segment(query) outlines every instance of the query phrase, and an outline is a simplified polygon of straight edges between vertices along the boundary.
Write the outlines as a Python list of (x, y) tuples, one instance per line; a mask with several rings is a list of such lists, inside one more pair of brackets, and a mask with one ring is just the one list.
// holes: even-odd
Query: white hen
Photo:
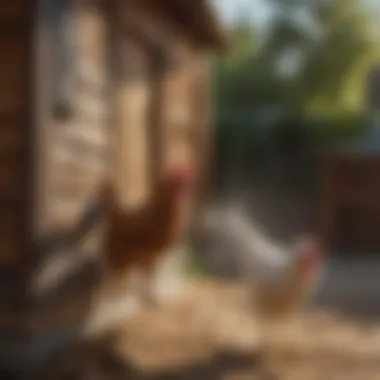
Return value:
[(219, 211), (209, 211), (206, 215), (205, 224), (209, 232), (225, 246), (228, 240), (234, 246), (233, 253), (240, 264), (240, 272), (242, 279), (247, 282), (251, 291), (255, 315), (260, 330), (262, 354), (261, 361), (263, 376), (271, 375), (272, 371), (271, 360), (276, 353), (277, 342), (281, 342), (283, 337), (289, 337), (290, 331), (293, 339), (294, 329), (283, 329), (283, 323), (295, 314), (305, 302), (307, 296), (315, 283), (321, 262), (321, 247), (316, 238), (308, 238), (298, 239), (296, 244), (287, 247), (273, 242), (245, 215), (242, 207), (235, 204)]
[(264, 234), (245, 214), (241, 206), (235, 204), (218, 211), (214, 210), (207, 212), (205, 222), (212, 234), (216, 232), (219, 236), (232, 241), (236, 249), (233, 253), (240, 264), (240, 273), (243, 279), (247, 281), (254, 292), (254, 301), (256, 312), (265, 319), (283, 317), (297, 310), (304, 302), (316, 280), (321, 261), (321, 247), (316, 238), (306, 238), (298, 239), (294, 245), (286, 246), (275, 243)]

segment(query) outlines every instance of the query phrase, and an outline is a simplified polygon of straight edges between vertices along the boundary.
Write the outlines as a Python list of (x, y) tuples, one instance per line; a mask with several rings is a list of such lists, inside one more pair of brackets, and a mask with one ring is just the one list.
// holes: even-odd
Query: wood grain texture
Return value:
[(339, 155), (330, 154), (321, 164), (321, 174), (322, 190), (321, 194), (322, 214), (322, 225), (323, 235), (327, 244), (339, 251), (343, 250), (350, 251), (360, 250), (375, 251), (380, 247), (380, 240), (377, 232), (380, 226), (380, 203), (378, 195), (380, 190), (380, 177), (378, 168), (380, 167), (380, 156), (361, 156)]
[(24, 15), (25, 15), (26, 9), (24, 5), (24, 1), (22, 0), (15, 0), (11, 2), (8, 2), (2, 6), (0, 8), (0, 22), (14, 20), (19, 21), (17, 20), (22, 20)]
[[(40, 195), (45, 205), (45, 212), (39, 214), (39, 224), (49, 227), (38, 235), (39, 259), (35, 262), (34, 273), (31, 283), (34, 311), (29, 320), (28, 325), (36, 347), (38, 346), (42, 356), (61, 346), (61, 339), (54, 348), (52, 344), (55, 335), (71, 326), (79, 326), (91, 309), (92, 296), (98, 282), (98, 275), (102, 231), (100, 227), (102, 220), (98, 215), (90, 227), (88, 233), (97, 235), (90, 244), (74, 239), (78, 230), (78, 223), (91, 198), (96, 204), (96, 191), (107, 167), (106, 154), (108, 147), (108, 119), (109, 115), (107, 94), (108, 76), (108, 67), (106, 52), (106, 27), (104, 20), (105, 14), (88, 2), (78, 0), (73, 18), (75, 27), (79, 30), (76, 54), (73, 58), (75, 67), (75, 80), (71, 89), (72, 110), (70, 119), (63, 121), (53, 119), (47, 111), (44, 121), (46, 129), (41, 130), (39, 138), (42, 143), (44, 160), (39, 169), (45, 173), (41, 179)], [(48, 104), (49, 92), (47, 87), (43, 100)], [(47, 239), (51, 244), (42, 244)], [(52, 75), (50, 81), (57, 80)]]
[[(0, 4), (0, 209), (0, 297), (2, 310), (14, 310), (25, 309), (26, 303), (24, 287), (25, 283), (24, 268), (26, 255), (25, 244), (25, 214), (26, 198), (25, 179), (27, 175), (27, 159), (25, 151), (27, 140), (27, 118), (28, 104), (27, 93), (28, 89), (26, 68), (28, 60), (27, 38), (28, 32), (28, 20), (26, 10), (26, 4), (24, 0), (17, 0), (13, 2), (4, 2)], [(0, 333), (1, 343), (6, 337)]]
[[(31, 359), (36, 361), (52, 351), (57, 333), (82, 323), (90, 309), (92, 296), (97, 283), (99, 249), (101, 242), (101, 231), (97, 230), (101, 220), (94, 221), (92, 229), (98, 236), (91, 242), (74, 243), (62, 250), (53, 245), (47, 253), (39, 249), (42, 237), (56, 226), (63, 231), (68, 227), (75, 227), (81, 212), (88, 202), (89, 189), (94, 188), (104, 176), (107, 141), (106, 125), (108, 116), (106, 92), (107, 80), (107, 62), (104, 53), (107, 44), (100, 36), (105, 35), (104, 14), (80, 6), (75, 17), (79, 28), (86, 36), (80, 40), (79, 56), (75, 57), (82, 71), (82, 87), (77, 86), (73, 89), (74, 109), (74, 118), (65, 124), (52, 119), (50, 95), (53, 71), (50, 67), (51, 40), (47, 32), (48, 26), (41, 17), (34, 26), (38, 31), (35, 42), (26, 23), (26, 0), (10, 2), (0, 4), (0, 206), (2, 210), (0, 216), (0, 369), (13, 362), (21, 366)], [(24, 237), (25, 227), (31, 215), (26, 214), (25, 201), (30, 189), (26, 187), (26, 171), (32, 168), (35, 196), (28, 200), (32, 209), (33, 233), (30, 237), (35, 245), (27, 248)], [(35, 124), (32, 128), (29, 122), (31, 115), (27, 96), (29, 80), (33, 81), (33, 101)], [(73, 197), (72, 207), (77, 212), (70, 218), (56, 211), (64, 208)], [(35, 78), (28, 78), (31, 61), (28, 45), (36, 56)], [(26, 144), (33, 144), (33, 162), (31, 166), (26, 161)], [(54, 182), (58, 182), (58, 190), (70, 185), (74, 188), (70, 196), (59, 191), (54, 192)], [(75, 186), (84, 178), (86, 185)], [(34, 280), (41, 286), (35, 291)]]

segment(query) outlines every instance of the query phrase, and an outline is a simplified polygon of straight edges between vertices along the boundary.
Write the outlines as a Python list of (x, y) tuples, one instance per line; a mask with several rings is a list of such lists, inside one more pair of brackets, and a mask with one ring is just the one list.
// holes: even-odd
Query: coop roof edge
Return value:
[(228, 45), (226, 35), (218, 18), (214, 4), (207, 0), (153, 0), (155, 6), (167, 17), (173, 20), (184, 33), (191, 36), (194, 42), (205, 48), (210, 48), (219, 52), (226, 52)]

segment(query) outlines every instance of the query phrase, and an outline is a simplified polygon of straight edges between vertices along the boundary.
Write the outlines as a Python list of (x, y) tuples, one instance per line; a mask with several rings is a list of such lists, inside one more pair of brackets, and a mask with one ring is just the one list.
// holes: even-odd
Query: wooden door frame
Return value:
[[(149, 95), (146, 113), (147, 130), (148, 134), (147, 139), (148, 152), (149, 174), (153, 180), (152, 185), (155, 185), (159, 179), (163, 165), (163, 136), (164, 132), (163, 125), (162, 113), (164, 102), (164, 87), (163, 89), (165, 71), (164, 49), (142, 32), (138, 27), (131, 25), (126, 25), (123, 21), (119, 19), (114, 24), (112, 35), (113, 47), (114, 51), (112, 54), (115, 60), (115, 55), (120, 47), (122, 39), (126, 37), (131, 39), (143, 52), (147, 58), (148, 66), (147, 78)], [(114, 118), (115, 129), (118, 134), (117, 129), (121, 127), (120, 122)], [(113, 16), (113, 21), (117, 18)]]
[[(29, 167), (31, 177), (29, 195), (30, 214), (29, 233), (33, 249), (30, 255), (32, 260), (31, 271), (35, 269), (44, 255), (51, 250), (55, 250), (73, 246), (88, 232), (99, 219), (101, 211), (97, 205), (91, 203), (74, 227), (59, 231), (50, 231), (49, 226), (49, 205), (47, 180), (49, 173), (49, 150), (45, 148), (51, 140), (52, 132), (52, 124), (54, 118), (52, 104), (50, 100), (53, 69), (49, 59), (52, 52), (52, 40), (49, 35), (49, 20), (44, 19), (45, 15), (41, 6), (49, 0), (33, 0), (34, 8), (32, 32), (33, 39), (32, 48), (33, 63), (31, 73), (31, 86), (30, 107), (32, 112), (29, 144), (31, 148)], [(106, 22), (109, 22), (108, 18), (111, 13), (108, 7), (111, 2), (105, 7), (100, 7)], [(107, 34), (109, 34), (109, 28), (111, 24), (107, 24)], [(109, 56), (110, 52), (105, 52)]]
[[(33, 179), (30, 185), (30, 201), (31, 229), (30, 233), (33, 239), (37, 239), (46, 232), (46, 218), (48, 207), (48, 202), (46, 182), (48, 173), (49, 155), (47, 150), (43, 148), (49, 140), (49, 132), (50, 128), (49, 117), (49, 90), (51, 82), (51, 66), (48, 64), (51, 53), (52, 42), (49, 34), (49, 25), (44, 7), (47, 0), (34, 0), (33, 44), (33, 63), (31, 73), (32, 80), (31, 87), (31, 101), (32, 117), (30, 129), (30, 151), (31, 159), (29, 164)], [(38, 257), (38, 252), (32, 252), (33, 260), (34, 264), (37, 264)]]

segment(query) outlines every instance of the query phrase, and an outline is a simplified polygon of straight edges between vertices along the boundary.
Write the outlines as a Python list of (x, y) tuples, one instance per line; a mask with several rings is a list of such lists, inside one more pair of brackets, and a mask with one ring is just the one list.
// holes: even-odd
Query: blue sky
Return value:
[(271, 15), (271, 7), (266, 4), (265, 0), (216, 0), (217, 7), (221, 13), (222, 20), (229, 24), (233, 20), (244, 12), (249, 18), (253, 21), (258, 24), (264, 24)]
[[(273, 15), (274, 7), (265, 0), (215, 0), (216, 4), (221, 16), (222, 21), (228, 25), (235, 20), (243, 15), (251, 20), (258, 27), (264, 30)], [(293, 13), (294, 19), (299, 25), (302, 28), (310, 28), (312, 25), (312, 20), (307, 12), (307, 8), (299, 7), (297, 12)], [(380, 0), (373, 0), (380, 2)]]
[[(272, 7), (264, 0), (215, 0), (217, 8), (218, 8), (221, 14), (222, 20), (228, 24), (244, 12), (256, 25), (264, 25), (270, 17), (272, 12)], [(362, 4), (370, 9), (373, 13), (375, 17), (380, 18), (380, 0), (361, 0)]]

